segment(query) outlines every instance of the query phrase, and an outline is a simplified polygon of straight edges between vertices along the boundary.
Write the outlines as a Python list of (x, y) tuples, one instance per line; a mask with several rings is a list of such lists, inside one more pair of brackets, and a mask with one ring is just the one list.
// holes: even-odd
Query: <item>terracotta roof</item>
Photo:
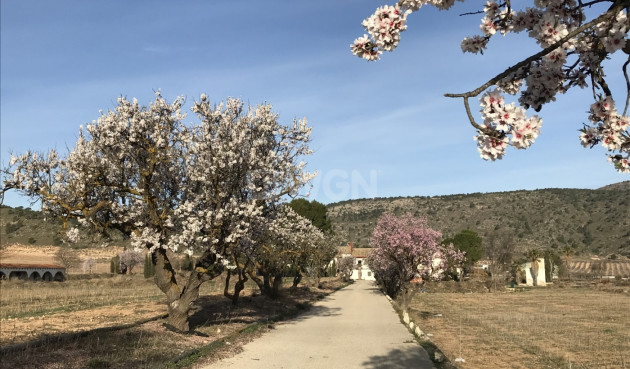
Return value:
[(350, 254), (350, 246), (338, 246), (337, 249), (337, 256), (340, 256), (344, 254)]
[(4, 268), (21, 269), (29, 268), (44, 269), (67, 269), (64, 267), (59, 265), (51, 264), (35, 264), (13, 263), (0, 263), (0, 267)]
[(370, 252), (374, 249), (372, 248), (354, 248), (352, 252), (352, 256), (357, 257), (364, 258), (368, 256), (369, 252)]
[(337, 256), (339, 257), (345, 254), (346, 255), (351, 254), (353, 257), (364, 258), (368, 256), (368, 253), (374, 248), (361, 248), (353, 247), (351, 253), (350, 249), (351, 250), (350, 246), (338, 246), (337, 251)]

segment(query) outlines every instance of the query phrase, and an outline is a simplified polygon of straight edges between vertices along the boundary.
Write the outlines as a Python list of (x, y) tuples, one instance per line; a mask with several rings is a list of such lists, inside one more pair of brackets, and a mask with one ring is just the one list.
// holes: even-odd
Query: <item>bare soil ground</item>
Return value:
[(20, 343), (60, 333), (79, 332), (93, 329), (134, 323), (140, 320), (146, 319), (164, 314), (165, 308), (163, 301), (156, 302), (106, 306), (71, 312), (64, 312), (25, 318), (10, 318), (2, 321), (0, 332), (0, 341), (3, 345)]
[[(527, 288), (514, 292), (489, 293), (479, 292), (454, 293), (450, 292), (435, 292), (418, 294), (414, 300), (410, 315), (425, 333), (432, 335), (431, 339), (458, 368), (547, 368), (551, 369), (568, 368), (594, 368), (625, 369), (630, 367), (630, 285), (599, 284), (595, 286), (582, 287), (564, 283), (563, 287)], [(465, 363), (456, 363), (455, 358), (463, 358)]]

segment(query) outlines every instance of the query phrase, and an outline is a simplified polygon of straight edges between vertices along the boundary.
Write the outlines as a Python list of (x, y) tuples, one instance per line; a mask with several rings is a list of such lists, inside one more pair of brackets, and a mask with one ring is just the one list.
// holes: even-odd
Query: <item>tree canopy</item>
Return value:
[(447, 238), (442, 241), (443, 244), (447, 245), (452, 243), (456, 249), (464, 253), (465, 257), (464, 266), (468, 268), (473, 266), (481, 257), (483, 255), (482, 238), (474, 231), (466, 229), (461, 231), (452, 238)]
[(288, 204), (296, 213), (308, 219), (318, 228), (323, 232), (328, 232), (332, 230), (331, 222), (327, 215), (327, 209), (325, 205), (315, 200), (309, 201), (302, 198), (292, 199)]
[[(315, 175), (305, 171), (305, 163), (300, 159), (311, 153), (308, 144), (311, 130), (305, 120), (295, 120), (289, 125), (281, 125), (270, 104), (248, 107), (236, 98), (213, 106), (204, 93), (190, 108), (198, 120), (187, 125), (182, 108), (185, 97), (179, 97), (169, 104), (158, 91), (149, 106), (142, 106), (134, 99), (119, 98), (116, 107), (80, 129), (76, 146), (65, 156), (52, 149), (46, 154), (31, 152), (11, 157), (9, 168), (4, 169), (2, 192), (12, 189), (42, 201), (42, 211), (65, 220), (78, 217), (83, 227), (105, 233), (114, 228), (130, 237), (134, 248), (150, 253), (155, 268), (155, 283), (166, 295), (169, 315), (168, 323), (179, 330), (188, 330), (188, 312), (198, 296), (200, 284), (219, 275), (226, 269), (237, 268), (244, 258), (251, 261), (270, 234), (280, 232), (273, 224), (287, 220), (282, 210), (285, 196), (292, 196)], [(194, 270), (186, 276), (177, 276), (166, 250), (173, 252), (198, 253)], [(297, 227), (292, 234), (293, 238), (317, 239), (308, 234), (313, 227)], [(69, 241), (78, 236), (77, 228), (66, 231)]]

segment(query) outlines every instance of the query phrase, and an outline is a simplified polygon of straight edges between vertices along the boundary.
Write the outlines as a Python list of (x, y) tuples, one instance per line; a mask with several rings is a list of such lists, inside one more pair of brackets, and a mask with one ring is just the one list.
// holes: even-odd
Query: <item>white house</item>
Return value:
[(370, 269), (366, 262), (367, 257), (372, 248), (354, 248), (351, 241), (347, 246), (342, 246), (338, 247), (337, 258), (337, 265), (343, 257), (351, 256), (355, 258), (354, 263), (354, 267), (352, 272), (351, 279), (356, 280), (375, 280), (373, 272)]

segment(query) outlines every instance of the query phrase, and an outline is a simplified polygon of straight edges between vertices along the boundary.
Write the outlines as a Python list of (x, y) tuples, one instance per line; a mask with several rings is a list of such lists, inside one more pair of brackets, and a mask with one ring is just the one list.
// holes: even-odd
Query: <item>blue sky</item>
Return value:
[[(403, 33), (401, 46), (393, 53), (386, 53), (380, 62), (368, 63), (350, 54), (349, 43), (365, 32), (359, 23), (384, 2), (368, 0), (268, 1), (58, 1), (2, 0), (1, 5), (1, 162), (5, 168), (9, 154), (33, 150), (46, 151), (50, 146), (63, 152), (75, 142), (79, 126), (98, 118), (100, 109), (114, 108), (117, 96), (135, 97), (147, 104), (158, 88), (169, 100), (184, 94), (190, 102), (204, 92), (215, 102), (237, 96), (252, 104), (269, 102), (287, 125), (295, 118), (306, 117), (313, 128), (312, 141), (313, 155), (305, 160), (320, 174), (310, 191), (311, 198), (326, 203), (354, 198), (451, 194), (559, 187), (572, 188), (594, 188), (629, 179), (628, 175), (618, 174), (606, 160), (603, 149), (586, 150), (579, 145), (577, 129), (586, 121), (591, 98), (590, 90), (577, 90), (558, 97), (558, 102), (542, 108), (543, 132), (530, 150), (510, 150), (504, 160), (490, 163), (480, 159), (461, 101), (442, 97), (445, 92), (464, 92), (474, 88), (537, 49), (534, 42), (519, 34), (493, 41), (485, 56), (462, 54), (459, 44), (465, 36), (478, 33), (479, 15), (461, 17), (457, 14), (477, 9), (462, 3), (446, 13), (427, 7), (409, 17), (409, 30)], [(623, 92), (620, 60), (612, 59), (609, 78), (614, 90)], [(27, 205), (27, 200), (11, 193), (4, 201), (8, 206)]]

